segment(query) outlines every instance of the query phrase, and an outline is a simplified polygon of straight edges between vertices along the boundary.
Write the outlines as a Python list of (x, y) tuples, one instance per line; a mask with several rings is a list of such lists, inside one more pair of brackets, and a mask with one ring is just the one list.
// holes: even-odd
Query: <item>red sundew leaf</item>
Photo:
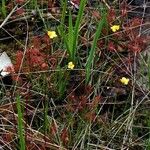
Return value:
[[(49, 66), (48, 65), (46, 61), (48, 60), (49, 55), (45, 55), (44, 53), (40, 51), (40, 47), (41, 39), (40, 41), (39, 37), (35, 37), (33, 41), (34, 44), (32, 44), (37, 46), (32, 47), (27, 49), (25, 57), (22, 68), (21, 67), (22, 71), (24, 71), (29, 72), (34, 70), (37, 69), (43, 70), (48, 69)], [(20, 68), (20, 66), (22, 62), (23, 56), (23, 52), (21, 51), (17, 51), (16, 58), (15, 71), (18, 72)], [(57, 66), (55, 64), (57, 63), (53, 63), (53, 68), (54, 66), (54, 65)]]
[(42, 42), (46, 44), (48, 47), (50, 44), (50, 39), (46, 33), (42, 38)]
[(20, 8), (16, 10), (16, 14), (19, 15), (21, 15), (25, 13), (25, 9), (21, 8)]
[(86, 96), (80, 96), (79, 100), (80, 100), (77, 104), (77, 108), (80, 112), (81, 111), (86, 108), (86, 107), (88, 100)]
[(97, 19), (100, 20), (101, 18), (99, 11), (94, 10), (92, 13), (92, 16)]
[(22, 4), (25, 3), (25, 0), (16, 0), (14, 1), (18, 4)]
[(103, 28), (102, 31), (103, 36), (107, 36), (108, 34), (108, 30), (105, 28)]
[(74, 93), (74, 92), (70, 94), (69, 93), (68, 100), (70, 102), (76, 102), (76, 97)]
[(85, 87), (85, 91), (84, 91), (86, 96), (90, 95), (93, 90), (93, 87), (89, 85), (86, 85)]
[(8, 11), (11, 11), (12, 10), (14, 5), (13, 6), (13, 2), (9, 2), (6, 7)]
[(128, 44), (128, 47), (129, 51), (133, 51), (131, 52), (137, 53), (141, 52), (142, 49), (141, 49), (140, 45), (134, 44)]
[(5, 141), (7, 143), (11, 142), (14, 136), (12, 133), (5, 133), (1, 135), (1, 136), (4, 142)]
[(21, 51), (17, 51), (16, 56), (16, 64), (14, 66), (15, 71), (18, 72), (20, 68), (22, 62), (23, 56), (23, 52)]
[(40, 49), (41, 44), (41, 40), (39, 36), (34, 36), (33, 39), (33, 44), (34, 48), (39, 49)]
[(120, 52), (125, 52), (127, 48), (126, 47), (121, 45), (122, 44), (119, 45), (118, 43), (117, 47), (117, 51)]
[(30, 62), (32, 64), (29, 64), (33, 66), (33, 67), (37, 66), (41, 66), (44, 62), (44, 58), (41, 56), (32, 56)]
[(14, 1), (18, 4), (22, 4), (26, 1), (24, 0), (16, 0)]
[(122, 39), (123, 39), (123, 36), (125, 38), (123, 33), (121, 32), (115, 32), (117, 33), (113, 34), (113, 38), (117, 39), (115, 40)]
[(116, 47), (112, 41), (111, 40), (108, 44), (108, 51), (115, 52), (116, 52)]
[(35, 69), (37, 69), (38, 66), (38, 69), (44, 70), (42, 69), (48, 69), (48, 64), (46, 62), (47, 58), (44, 53), (40, 52), (40, 49), (35, 47), (31, 47), (33, 48), (29, 48), (27, 51), (26, 56), (26, 64), (29, 66), (30, 70)]
[(133, 18), (130, 22), (128, 27), (137, 27), (141, 25), (142, 21), (142, 19), (138, 18)]
[(52, 136), (56, 136), (54, 135), (56, 134), (58, 130), (58, 126), (55, 121), (52, 121), (50, 128), (50, 134), (51, 132)]
[(23, 81), (21, 77), (18, 77), (18, 75), (12, 75), (12, 79), (14, 82), (18, 82), (16, 83), (22, 85)]
[(31, 48), (27, 50), (27, 55), (26, 53), (27, 57), (37, 56), (40, 56), (41, 54), (41, 53), (38, 48), (32, 47), (34, 48)]
[(50, 58), (49, 61), (50, 67), (51, 69), (55, 69), (57, 65), (57, 59), (55, 58)]
[(105, 41), (101, 39), (102, 40), (98, 40), (97, 45), (99, 48), (103, 48), (105, 44)]
[(96, 96), (93, 100), (91, 104), (91, 109), (95, 109), (98, 105), (99, 103), (102, 99), (102, 97), (100, 96)]
[(130, 38), (130, 40), (134, 39), (133, 40), (139, 35), (139, 28), (141, 25), (143, 21), (141, 18), (136, 18), (138, 17), (132, 19), (128, 22), (130, 23), (124, 25), (125, 29), (125, 31), (126, 35)]
[(67, 111), (74, 112), (76, 110), (80, 109), (80, 104), (81, 106), (80, 101), (78, 96), (77, 96), (73, 93), (69, 95), (67, 101), (68, 99)]
[(142, 37), (137, 37), (131, 41), (130, 42), (128, 45), (129, 52), (130, 51), (137, 53), (136, 52), (138, 53), (145, 49), (145, 48), (147, 44), (147, 39)]
[(144, 46), (145, 47), (148, 43), (148, 38), (144, 37), (137, 37), (135, 41), (137, 43), (141, 46), (143, 47)]
[(87, 112), (85, 115), (85, 119), (90, 122), (91, 122), (95, 121), (96, 115), (96, 113), (94, 112)]
[(121, 10), (121, 16), (123, 17), (127, 16), (127, 12), (126, 8), (125, 8)]
[(43, 62), (41, 66), (42, 70), (44, 69), (45, 70), (49, 69), (48, 68), (48, 64), (44, 62), (44, 64)]
[(110, 8), (107, 16), (108, 23), (110, 24), (115, 21), (116, 17), (116, 13), (114, 8)]
[(67, 144), (69, 141), (69, 135), (67, 127), (66, 129), (65, 127), (62, 131), (60, 136), (61, 140), (65, 146), (66, 144), (67, 146)]
[[(26, 150), (32, 150), (37, 149), (36, 144), (35, 146), (34, 142), (29, 141), (28, 143), (26, 140)], [(37, 147), (40, 148), (39, 146)], [(40, 150), (41, 150), (42, 149), (40, 149)]]
[(120, 7), (121, 11), (121, 16), (123, 17), (127, 16), (128, 11), (129, 9), (128, 4), (124, 1), (121, 5)]

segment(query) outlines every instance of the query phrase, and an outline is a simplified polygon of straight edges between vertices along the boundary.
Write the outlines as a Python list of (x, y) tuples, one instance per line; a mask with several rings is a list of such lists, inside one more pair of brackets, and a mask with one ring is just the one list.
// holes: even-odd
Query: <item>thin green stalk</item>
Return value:
[(74, 34), (72, 20), (72, 16), (70, 10), (69, 12), (69, 26), (68, 33), (69, 31), (68, 35), (68, 39), (69, 43), (68, 43), (70, 54), (70, 56), (73, 60), (74, 55), (73, 50), (74, 38)]
[(22, 122), (23, 118), (21, 107), (20, 98), (18, 95), (17, 97), (16, 101), (17, 99), (17, 104), (18, 118), (18, 134), (19, 138), (20, 150), (25, 150), (25, 138), (24, 133), (25, 133), (24, 129), (23, 120)]
[[(73, 51), (72, 54), (73, 52), (74, 56), (75, 57), (76, 54), (78, 41), (79, 31), (81, 23), (83, 17), (83, 13), (85, 8), (85, 3), (86, 5), (87, 0), (81, 0), (80, 3), (79, 11), (78, 14), (77, 19), (75, 24), (74, 33)], [(74, 59), (76, 58), (74, 58), (72, 58)]]
[(63, 3), (63, 0), (61, 0), (61, 6), (63, 9), (61, 15), (62, 13), (61, 21), (61, 25), (59, 26), (63, 29), (64, 28), (64, 24), (66, 15), (67, 4), (67, 0), (65, 0)]
[(2, 10), (1, 8), (3, 17), (6, 17), (7, 13), (6, 7), (5, 0), (2, 0)]
[(97, 42), (101, 34), (101, 32), (103, 28), (106, 23), (106, 12), (104, 12), (104, 13), (101, 20), (100, 21), (98, 25), (97, 30), (94, 37), (92, 46), (90, 52), (90, 53), (87, 60), (86, 67), (86, 83), (88, 83), (90, 78), (91, 67), (92, 67), (94, 61), (94, 57), (97, 45)]

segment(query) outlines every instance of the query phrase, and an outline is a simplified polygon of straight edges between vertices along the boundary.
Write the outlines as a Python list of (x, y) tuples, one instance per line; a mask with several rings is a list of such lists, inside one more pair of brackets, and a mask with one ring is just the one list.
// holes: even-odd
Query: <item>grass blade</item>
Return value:
[(81, 0), (78, 14), (77, 19), (75, 24), (74, 33), (74, 39), (73, 50), (73, 54), (75, 58), (76, 49), (78, 40), (79, 30), (83, 16), (84, 8), (85, 10), (85, 5), (87, 1), (88, 0)]
[(96, 31), (93, 42), (90, 52), (89, 56), (87, 60), (86, 67), (86, 83), (88, 83), (90, 78), (90, 72), (92, 64), (93, 64), (94, 58), (95, 53), (98, 39), (99, 38), (104, 25), (106, 22), (106, 13), (104, 13), (101, 20), (100, 21), (98, 25), (97, 31)]
[(73, 42), (74, 38), (73, 33), (74, 32), (73, 29), (72, 19), (72, 15), (70, 11), (69, 14), (69, 26), (68, 39), (68, 43), (69, 49), (71, 56), (70, 55), (71, 59), (72, 60), (73, 60), (74, 54), (72, 53), (73, 49), (73, 44), (74, 40)]
[(64, 26), (66, 14), (67, 4), (67, 0), (65, 0), (63, 3), (63, 0), (61, 0), (62, 13), (61, 17), (61, 21), (60, 28), (63, 29), (64, 29)]
[(17, 104), (18, 118), (18, 132), (19, 136), (20, 150), (25, 150), (25, 140), (24, 131), (23, 120), (22, 122), (23, 118), (21, 108), (20, 98), (21, 97), (17, 96)]
[(2, 0), (2, 6), (1, 10), (2, 8), (2, 13), (3, 17), (6, 17), (7, 13), (6, 7), (5, 0)]

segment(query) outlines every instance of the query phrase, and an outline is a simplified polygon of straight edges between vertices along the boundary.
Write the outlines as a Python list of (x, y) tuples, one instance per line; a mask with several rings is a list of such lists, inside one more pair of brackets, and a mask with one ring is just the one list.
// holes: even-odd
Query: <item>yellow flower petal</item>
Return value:
[(113, 25), (111, 28), (112, 31), (115, 32), (119, 30), (120, 29), (120, 25)]
[(129, 79), (124, 77), (123, 76), (120, 80), (121, 83), (125, 85), (128, 85), (129, 81)]
[(69, 62), (68, 65), (68, 69), (74, 69), (75, 65), (74, 66), (73, 62)]
[(50, 39), (52, 39), (56, 37), (57, 37), (57, 35), (55, 31), (48, 31), (47, 33)]

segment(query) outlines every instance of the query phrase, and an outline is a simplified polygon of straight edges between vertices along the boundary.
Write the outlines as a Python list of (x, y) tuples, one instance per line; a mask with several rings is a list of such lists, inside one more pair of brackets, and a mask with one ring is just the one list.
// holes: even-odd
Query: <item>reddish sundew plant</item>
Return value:
[(16, 0), (14, 1), (18, 4), (22, 4), (25, 3), (25, 0)]
[(60, 136), (61, 140), (65, 146), (68, 144), (69, 140), (69, 136), (68, 129), (66, 127), (62, 129), (64, 130), (61, 131), (61, 135)]
[(111, 25), (116, 19), (116, 12), (114, 8), (110, 8), (108, 12), (107, 19), (108, 23)]
[(125, 0), (121, 5), (120, 7), (121, 13), (121, 17), (127, 17), (129, 8), (128, 9), (128, 5)]
[(15, 70), (17, 73), (20, 69), (23, 59), (23, 52), (21, 51), (17, 51), (16, 54), (16, 59)]
[[(145, 6), (146, 11), (140, 16), (130, 16), (129, 14), (135, 9), (126, 1), (121, 1), (101, 0), (88, 1), (78, 0), (63, 1), (52, 0), (44, 1), (30, 0), (17, 0), (13, 1), (5, 1), (8, 19), (2, 20), (0, 24), (3, 25), (0, 31), (1, 36), (0, 41), (0, 50), (7, 51), (12, 59), (13, 65), (7, 67), (4, 71), (10, 73), (1, 78), (0, 90), (1, 132), (0, 148), (7, 149), (20, 149), (20, 135), (18, 135), (18, 130), (26, 132), (22, 135), (25, 139), (25, 149), (53, 150), (84, 149), (148, 149), (145, 143), (150, 143), (148, 135), (149, 131), (149, 87), (150, 87), (149, 80), (150, 73), (149, 68), (149, 54), (143, 55), (148, 46), (149, 38), (142, 33), (146, 25), (144, 14), (147, 10), (147, 3)], [(4, 79), (8, 80), (9, 76), (13, 81), (11, 85), (5, 88), (5, 84)], [(19, 109), (22, 114), (22, 118), (19, 118)], [(19, 121), (22, 121), (22, 130), (19, 125)], [(87, 74), (89, 74), (89, 80), (86, 81)], [(83, 7), (81, 2), (86, 2)], [(141, 63), (145, 66), (141, 69)], [(0, 11), (3, 9), (0, 4)], [(144, 58), (141, 62), (141, 56)], [(81, 18), (81, 11), (83, 16)]]
[(50, 126), (50, 136), (54, 137), (54, 135), (55, 137), (58, 131), (58, 126), (55, 121), (52, 121), (52, 122)]
[(108, 44), (108, 51), (115, 52), (116, 52), (117, 49), (115, 45), (111, 40)]
[(16, 15), (23, 15), (25, 12), (26, 11), (22, 8), (20, 8), (16, 11)]
[[(48, 69), (48, 64), (47, 60), (49, 57), (49, 56), (45, 54), (43, 50), (40, 48), (41, 44), (41, 40), (37, 37), (35, 37), (33, 41), (33, 47), (32, 45), (29, 49), (28, 47), (27, 50), (25, 54), (25, 56), (23, 56), (23, 51), (17, 51), (16, 56), (16, 61), (15, 70), (18, 71), (19, 71), (20, 68), (23, 71), (33, 71), (38, 70), (36, 71), (44, 70)], [(24, 61), (23, 59), (24, 57)], [(21, 65), (22, 63), (22, 67)]]
[(33, 47), (33, 48), (28, 49), (26, 54), (27, 58), (26, 56), (27, 61), (26, 59), (27, 63), (27, 64), (30, 68), (31, 69), (37, 67), (41, 68), (41, 67), (44, 62), (44, 56), (39, 50), (39, 49)]

